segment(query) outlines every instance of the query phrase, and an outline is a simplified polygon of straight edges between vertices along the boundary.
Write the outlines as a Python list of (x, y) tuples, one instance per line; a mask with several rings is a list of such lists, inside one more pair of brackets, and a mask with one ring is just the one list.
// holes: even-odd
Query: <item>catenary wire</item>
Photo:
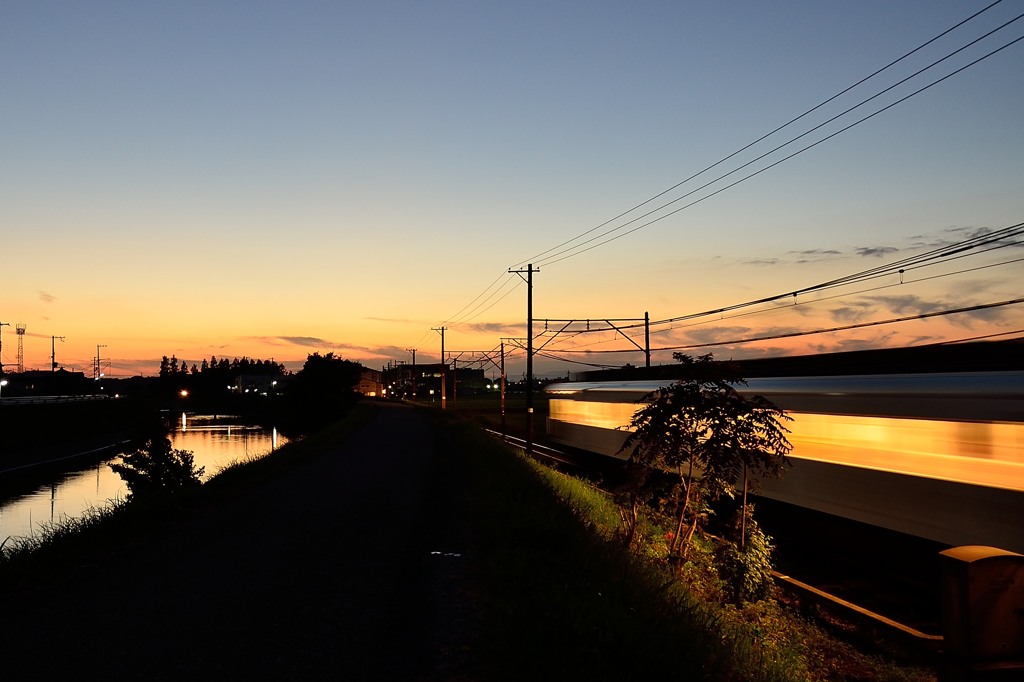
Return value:
[[(920, 93), (927, 89), (968, 68), (1004, 49), (1024, 38), (1022, 37), (1010, 42), (1003, 46), (994, 50), (945, 76), (917, 90), (910, 94), (867, 116), (816, 142), (794, 153), (789, 155), (782, 159), (773, 163), (768, 166), (740, 179), (735, 182), (693, 202), (670, 213), (644, 224), (625, 233), (616, 236), (597, 244), (554, 260), (549, 260), (544, 263), (548, 265), (555, 263), (585, 252), (614, 240), (632, 233), (655, 222), (657, 222), (695, 204), (734, 186), (771, 168), (778, 164), (791, 158), (843, 132), (877, 115), (915, 95)], [(861, 80), (825, 101), (791, 120), (782, 126), (765, 135), (746, 146), (740, 149), (705, 169), (687, 179), (649, 199), (617, 217), (610, 220), (594, 228), (563, 244), (570, 243), (581, 237), (586, 235), (603, 226), (625, 215), (659, 197), (683, 184), (689, 180), (711, 169), (753, 145), (794, 122), (800, 119), (829, 102), (833, 100), (840, 95), (846, 92), (895, 64), (929, 44), (940, 37), (947, 34), (951, 31), (977, 16), (983, 12), (998, 4), (998, 0), (996, 3), (993, 3), (971, 16), (930, 40), (920, 46), (909, 52), (905, 55)], [(481, 298), (485, 294), (501, 279), (500, 275), (491, 285), (460, 311), (452, 317), (455, 318)], [(469, 319), (473, 319), (492, 307), (493, 306), (488, 306)], [(1003, 25), (1005, 26), (1020, 18), (1022, 18), (1019, 15), (1017, 18)], [(491, 298), (498, 292), (494, 292), (487, 298)], [(555, 249), (550, 249), (543, 254), (549, 253)], [(896, 86), (892, 86), (883, 91), (884, 92)], [(956, 51), (958, 52), (966, 48), (966, 46)], [(972, 44), (976, 43), (978, 40), (974, 40)], [(901, 83), (906, 81), (908, 79), (904, 79)], [(875, 95), (872, 99), (879, 95)], [(501, 296), (502, 300), (505, 296)], [(916, 73), (919, 73), (925, 69), (922, 70)], [(986, 35), (986, 36), (991, 34), (992, 32)], [(673, 200), (678, 201), (679, 199)], [(621, 225), (620, 228), (615, 229), (621, 229)]]
[[(590, 248), (583, 249), (581, 247), (619, 231), (674, 204), (703, 190), (776, 152), (816, 131), (899, 86), (973, 45), (988, 37), (1016, 21), (1024, 17), (1023, 13), (965, 45), (933, 62), (927, 66), (908, 76), (849, 108), (832, 117), (812, 128), (798, 135), (745, 163), (664, 204), (630, 220), (623, 224), (612, 228), (574, 246), (564, 249), (538, 261), (538, 265), (543, 266), (559, 262), (575, 255), (576, 249), (581, 249), (578, 253), (583, 253), (590, 250)], [(670, 215), (674, 215), (677, 211), (665, 215), (640, 227), (644, 227)], [(610, 239), (595, 246), (599, 246), (614, 240)], [(913, 96), (927, 88), (924, 88), (910, 95)], [(564, 254), (570, 254), (562, 258), (555, 258)], [(930, 85), (933, 85), (945, 79), (943, 78)], [(630, 230), (626, 234), (630, 234), (637, 230)], [(878, 112), (884, 111), (890, 107), (885, 107)], [(833, 136), (829, 136), (818, 142), (826, 140)], [(959, 72), (958, 70), (948, 75), (952, 75)], [(903, 102), (905, 98), (895, 103)], [(549, 249), (547, 254), (555, 249)], [(841, 132), (849, 128), (844, 128)], [(867, 118), (857, 122), (861, 122)]]
[(680, 346), (651, 349), (652, 352), (659, 351), (691, 349), (780, 339), (872, 327), (902, 322), (971, 312), (1024, 303), (1024, 297), (987, 304), (982, 304), (960, 308), (919, 314), (884, 320), (840, 326), (836, 327), (755, 337), (744, 339), (710, 343), (684, 345)]
[[(976, 235), (968, 239), (946, 245), (890, 263), (798, 289), (740, 303), (676, 317), (650, 321), (647, 326), (654, 327), (715, 315), (720, 316), (727, 312), (793, 298), (815, 292), (920, 269), (967, 257), (979, 255), (998, 249), (1021, 245), (1021, 241), (1005, 242), (1024, 233), (1024, 222)], [(1018, 262), (1020, 258), (915, 280), (906, 284)], [(766, 311), (759, 310), (717, 319), (730, 319), (744, 315), (759, 314)], [(886, 287), (876, 287), (841, 295), (851, 296)], [(633, 329), (645, 326), (641, 324), (619, 325), (619, 329)], [(986, 245), (993, 245), (989, 248), (974, 253), (973, 250)], [(572, 330), (576, 334), (590, 333), (585, 330)], [(610, 331), (610, 327), (592, 331)], [(652, 330), (652, 333), (661, 333), (667, 330)]]
[[(579, 239), (621, 218), (718, 166), (767, 138), (800, 120), (846, 93), (904, 60), (930, 44), (960, 27), (997, 5), (1002, 1), (997, 0), (896, 59), (802, 113), (723, 158), (661, 192), (597, 226), (530, 259), (525, 260), (512, 267), (517, 267), (530, 260), (537, 259)], [(476, 297), (442, 324), (460, 324), (459, 316), (490, 291), (508, 273), (502, 273)], [(488, 306), (469, 319), (473, 319), (493, 307)], [(559, 262), (565, 258), (547, 262)], [(492, 298), (496, 291), (486, 298)], [(422, 342), (422, 337), (416, 345)]]
[[(541, 262), (539, 266), (549, 266), (595, 249), (622, 238), (663, 220), (734, 187), (811, 149), (892, 108), (1007, 48), (1023, 40), (1023, 35), (960, 68), (924, 86), (872, 113), (764, 167), (691, 202), (631, 229), (589, 246), (575, 251), (569, 248), (562, 257)], [(621, 228), (616, 228), (583, 243), (588, 243), (611, 234)]]
[[(977, 311), (1024, 303), (1024, 298), (1017, 298), (998, 302), (945, 310), (887, 319), (883, 320), (833, 327), (729, 340), (725, 341), (662, 347), (649, 349), (652, 353), (657, 352), (705, 348), (728, 345), (736, 345), (771, 340), (775, 340), (872, 327), (903, 322)], [(635, 348), (625, 350), (596, 350), (584, 351), (560, 350), (559, 353), (600, 353), (605, 354), (631, 352), (635, 352)]]
[(916, 53), (920, 50), (982, 14), (1001, 2), (997, 0), (889, 63), (779, 126), (721, 159), (657, 194), (610, 219), (529, 259), (519, 262), (514, 267), (519, 267), (528, 262), (538, 260), (550, 253), (580, 239), (625, 216), (704, 174), (810, 114)]
[[(1001, 262), (935, 275), (910, 281), (883, 285), (862, 290), (816, 299), (808, 305), (812, 305), (839, 298), (846, 298), (891, 288), (900, 287), (946, 277), (1017, 263), (1024, 262), (1024, 257)], [(753, 315), (783, 312), (786, 308), (773, 308), (742, 312), (728, 316), (650, 331), (651, 336), (659, 335), (716, 322), (735, 319)], [(614, 353), (623, 353), (636, 352), (636, 348), (626, 348), (610, 350), (605, 349), (593, 350), (593, 346), (609, 343), (614, 339), (607, 339), (588, 344), (580, 344), (570, 349), (561, 348), (556, 350), (561, 353), (584, 353), (591, 352)], [(586, 334), (590, 331), (577, 330), (577, 334)]]

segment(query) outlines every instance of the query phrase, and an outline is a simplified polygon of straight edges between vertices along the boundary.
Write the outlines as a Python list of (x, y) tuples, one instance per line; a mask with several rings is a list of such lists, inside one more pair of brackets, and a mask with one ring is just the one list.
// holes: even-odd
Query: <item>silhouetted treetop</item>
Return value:
[(159, 371), (159, 376), (164, 378), (182, 376), (190, 374), (204, 376), (215, 375), (221, 377), (235, 376), (240, 374), (255, 375), (282, 375), (286, 373), (284, 365), (273, 360), (251, 359), (247, 357), (230, 359), (224, 358), (218, 359), (213, 355), (209, 360), (203, 359), (201, 366), (193, 362), (190, 370), (188, 361), (179, 361), (173, 354), (170, 359), (165, 355), (161, 360)]

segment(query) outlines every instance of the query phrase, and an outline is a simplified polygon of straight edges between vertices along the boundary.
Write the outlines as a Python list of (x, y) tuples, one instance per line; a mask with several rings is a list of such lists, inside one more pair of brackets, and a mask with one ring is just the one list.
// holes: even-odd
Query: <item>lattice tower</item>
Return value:
[(20, 323), (16, 325), (16, 332), (18, 340), (17, 361), (18, 372), (21, 373), (25, 372), (24, 365), (24, 350), (23, 346), (26, 329), (26, 325)]

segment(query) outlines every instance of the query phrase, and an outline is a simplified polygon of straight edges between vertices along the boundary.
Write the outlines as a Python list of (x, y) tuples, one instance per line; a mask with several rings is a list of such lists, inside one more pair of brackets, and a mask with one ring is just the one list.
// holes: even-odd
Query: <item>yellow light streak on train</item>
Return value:
[[(1024, 422), (984, 422), (819, 414), (790, 412), (793, 420), (785, 425), (790, 429), (789, 439), (793, 446), (792, 459), (802, 459), (1024, 492)], [(624, 440), (628, 432), (626, 426), (638, 406), (632, 403), (590, 402), (552, 398), (549, 405), (551, 419), (583, 426), (621, 431)]]

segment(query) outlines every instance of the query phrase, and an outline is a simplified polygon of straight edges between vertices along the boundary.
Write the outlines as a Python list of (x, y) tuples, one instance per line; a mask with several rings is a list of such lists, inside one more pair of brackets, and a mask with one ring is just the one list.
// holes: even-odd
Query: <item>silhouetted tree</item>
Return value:
[[(735, 497), (737, 483), (745, 481), (748, 472), (756, 476), (779, 477), (786, 463), (785, 457), (791, 449), (782, 421), (790, 419), (782, 410), (761, 396), (744, 397), (733, 386), (745, 384), (734, 365), (714, 362), (710, 354), (695, 358), (675, 352), (674, 358), (681, 363), (682, 378), (645, 396), (646, 404), (633, 415), (629, 425), (635, 430), (626, 439), (622, 450), (630, 453), (630, 461), (645, 471), (660, 469), (674, 472), (677, 477), (675, 492), (677, 523), (671, 549), (684, 555), (697, 528), (707, 520), (711, 504), (723, 497)], [(635, 509), (645, 477), (639, 476), (631, 493)]]
[(287, 390), (289, 409), (289, 423), (284, 427), (300, 431), (308, 431), (320, 428), (339, 418), (353, 406), (360, 396), (356, 391), (363, 368), (359, 363), (346, 360), (330, 352), (322, 356), (318, 352), (309, 355), (302, 369), (293, 378)]
[(131, 496), (147, 495), (157, 492), (167, 492), (200, 485), (205, 468), (200, 466), (197, 470), (194, 464), (194, 456), (192, 451), (173, 449), (170, 439), (155, 437), (150, 439), (141, 447), (123, 457), (121, 462), (108, 465), (125, 481)]

